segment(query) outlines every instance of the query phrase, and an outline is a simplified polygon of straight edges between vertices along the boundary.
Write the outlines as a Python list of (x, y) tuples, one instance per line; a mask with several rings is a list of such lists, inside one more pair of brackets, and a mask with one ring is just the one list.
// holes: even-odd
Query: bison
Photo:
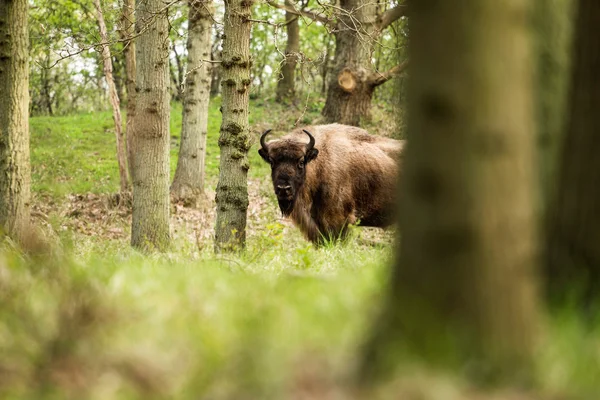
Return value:
[(309, 241), (317, 244), (344, 238), (350, 224), (375, 227), (386, 227), (394, 223), (395, 188), (404, 141), (371, 135), (364, 130), (356, 127), (337, 124), (330, 124), (299, 128), (277, 140), (266, 143), (266, 137), (271, 130), (264, 131), (260, 139), (259, 155), (271, 165), (273, 185), (280, 209), (284, 216), (290, 216)]

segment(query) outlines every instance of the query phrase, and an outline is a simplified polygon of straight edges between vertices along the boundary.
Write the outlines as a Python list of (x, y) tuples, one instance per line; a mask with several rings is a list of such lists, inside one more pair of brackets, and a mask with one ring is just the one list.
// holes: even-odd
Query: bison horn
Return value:
[(261, 135), (260, 140), (261, 147), (266, 150), (267, 148), (267, 146), (265, 142), (265, 139), (268, 133), (271, 132), (272, 129), (268, 129)]
[(306, 150), (307, 152), (313, 148), (315, 144), (315, 139), (311, 134), (311, 133), (306, 130), (302, 130), (309, 136), (309, 142), (307, 145)]

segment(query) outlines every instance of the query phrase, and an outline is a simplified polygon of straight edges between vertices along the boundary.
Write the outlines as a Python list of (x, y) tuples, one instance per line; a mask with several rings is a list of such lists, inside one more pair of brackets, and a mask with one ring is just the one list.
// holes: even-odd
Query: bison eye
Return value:
[(299, 169), (303, 169), (304, 167), (304, 159), (301, 159), (298, 163), (298, 167)]

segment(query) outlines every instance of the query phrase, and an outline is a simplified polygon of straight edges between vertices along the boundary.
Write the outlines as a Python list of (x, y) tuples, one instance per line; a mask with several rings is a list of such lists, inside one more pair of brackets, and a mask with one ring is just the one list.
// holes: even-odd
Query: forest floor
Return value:
[[(59, 117), (31, 118), (31, 140), (33, 198), (32, 217), (52, 246), (42, 248), (38, 255), (22, 256), (5, 243), (0, 256), (0, 395), (1, 399), (135, 399), (139, 398), (216, 399), (338, 400), (356, 398), (350, 394), (354, 368), (360, 360), (361, 348), (384, 297), (395, 232), (357, 228), (347, 244), (316, 249), (307, 243), (291, 223), (280, 216), (272, 191), (268, 166), (257, 156), (255, 145), (250, 151), (248, 236), (246, 252), (235, 255), (215, 255), (211, 249), (214, 224), (214, 198), (219, 160), (217, 142), (220, 119), (218, 104), (212, 102), (207, 151), (207, 196), (198, 209), (172, 204), (171, 223), (174, 244), (166, 254), (143, 255), (129, 248), (131, 210), (128, 204), (116, 204), (114, 194), (118, 188), (111, 115), (107, 112)], [(458, 375), (411, 368), (366, 399), (470, 399), (592, 399), (599, 391), (600, 328), (589, 329), (570, 312), (548, 316), (548, 328), (539, 365), (539, 390), (482, 392), (460, 379)], [(251, 102), (251, 129), (255, 138), (268, 127), (284, 133), (299, 119), (304, 124), (318, 118), (318, 105), (287, 109), (260, 100)], [(171, 121), (172, 143), (172, 172), (176, 164), (181, 117), (181, 108), (174, 104)], [(394, 125), (382, 114), (375, 114), (372, 129), (380, 134), (391, 134)]]

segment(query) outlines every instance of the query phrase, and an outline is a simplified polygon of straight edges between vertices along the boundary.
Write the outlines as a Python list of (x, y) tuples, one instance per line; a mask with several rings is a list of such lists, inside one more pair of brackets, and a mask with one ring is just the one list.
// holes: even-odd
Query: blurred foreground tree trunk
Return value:
[(409, 53), (412, 65), (409, 83), (409, 131), (400, 190), (400, 241), (384, 309), (366, 350), (360, 375), (364, 383), (371, 383), (406, 357), (414, 356), (432, 365), (459, 368), (479, 379), (503, 382), (528, 382), (531, 378), (539, 321), (536, 285), (538, 258), (537, 221), (534, 209), (536, 182), (532, 90), (532, 68), (528, 24), (529, 1), (467, 0), (458, 7), (451, 1), (415, 1), (411, 6)]
[(600, 293), (600, 81), (600, 2), (593, 0), (578, 0), (573, 53), (572, 79), (569, 100), (569, 113), (566, 133), (562, 150), (557, 191), (550, 212), (550, 232), (547, 251), (546, 276), (550, 297), (563, 298), (578, 290), (585, 300), (599, 297)]
[(29, 128), (29, 94), (28, 90), (29, 76), (28, 0), (0, 0), (0, 234), (6, 234), (18, 242), (22, 242), (28, 233), (30, 211), (30, 181)]
[(195, 205), (199, 197), (204, 191), (205, 162), (207, 129), (208, 125), (208, 110), (210, 95), (211, 73), (211, 65), (209, 61), (211, 50), (211, 32), (213, 17), (213, 6), (211, 0), (192, 0), (188, 1), (189, 11), (187, 48), (188, 54), (187, 72), (184, 81), (182, 126), (179, 155), (175, 176), (171, 188), (171, 192), (176, 200), (180, 200), (189, 205)]
[(170, 244), (169, 219), (170, 198), (169, 193), (169, 147), (170, 143), (169, 126), (170, 111), (168, 50), (169, 46), (167, 12), (161, 0), (145, 0), (137, 4), (136, 32), (140, 35), (137, 40), (136, 62), (137, 66), (136, 89), (137, 94), (135, 117), (132, 125), (133, 191), (132, 234), (131, 243), (133, 247), (145, 250), (165, 250)]
[[(300, 34), (298, 20), (298, 16), (286, 11), (285, 20), (286, 18), (287, 43), (285, 53), (285, 58), (281, 70), (281, 75), (277, 83), (276, 97), (277, 101), (283, 103), (295, 101), (295, 71), (297, 62), (297, 58), (300, 48)], [(285, 0), (286, 7), (293, 7), (291, 0)]]
[(123, 194), (129, 190), (129, 183), (127, 171), (126, 151), (122, 129), (122, 122), (120, 106), (120, 102), (114, 80), (111, 53), (108, 45), (109, 41), (106, 25), (100, 3), (100, 0), (93, 0), (93, 4), (96, 12), (96, 17), (100, 33), (101, 43), (101, 52), (103, 63), (103, 68), (105, 77), (108, 87), (109, 97), (113, 111), (113, 118), (115, 129), (117, 156), (117, 161), (119, 170), (120, 182), (120, 193)]
[(132, 153), (133, 149), (132, 140), (132, 125), (135, 114), (136, 102), (136, 74), (135, 43), (133, 37), (135, 33), (135, 17), (134, 13), (135, 7), (135, 0), (124, 0), (121, 11), (120, 31), (120, 37), (123, 41), (125, 61), (126, 89), (127, 97), (126, 127), (125, 131), (127, 155), (127, 163), (131, 180), (133, 181), (133, 169)]
[(248, 206), (247, 174), (249, 167), (247, 154), (251, 144), (250, 140), (248, 116), (250, 76), (250, 52), (251, 10), (252, 0), (231, 0), (225, 3), (224, 32), (222, 59), (222, 120), (219, 139), (220, 155), (220, 171), (218, 184), (216, 190), (216, 201), (217, 211), (215, 233), (215, 251), (224, 251), (237, 250), (245, 246), (247, 210)]

